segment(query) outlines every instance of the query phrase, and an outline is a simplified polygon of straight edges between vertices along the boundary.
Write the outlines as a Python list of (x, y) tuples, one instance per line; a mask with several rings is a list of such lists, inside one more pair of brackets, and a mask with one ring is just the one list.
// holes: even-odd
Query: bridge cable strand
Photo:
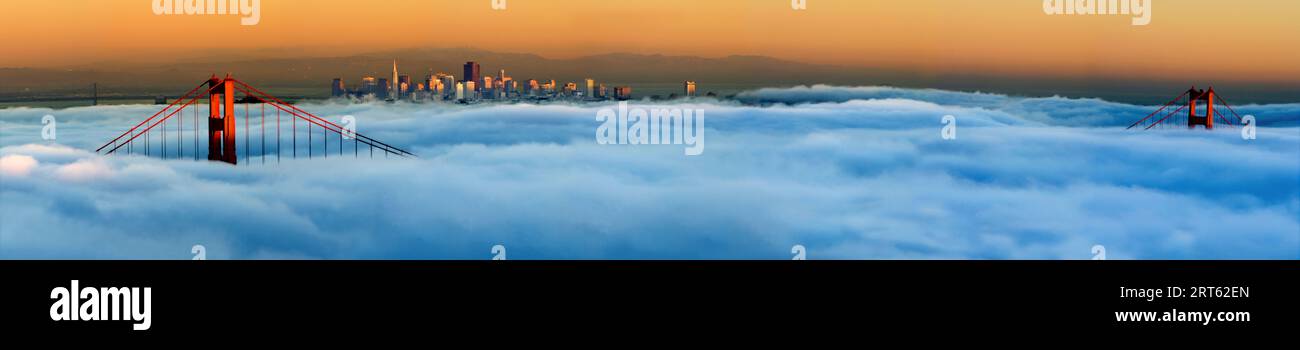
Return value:
[(1161, 108), (1129, 126), (1129, 127), (1125, 129), (1131, 129), (1147, 120), (1161, 111), (1167, 108), (1171, 105), (1177, 102), (1183, 98), (1183, 96), (1188, 95), (1191, 91), (1187, 91), (1170, 101), (1163, 105)]
[[(269, 103), (274, 106), (297, 117), (330, 131), (341, 135), (344, 132), (342, 127), (325, 119), (321, 118), (294, 106), (286, 103), (273, 96), (268, 95), (252, 87), (245, 83), (240, 82), (243, 86), (254, 91), (267, 98), (277, 101)], [(378, 147), (386, 153), (390, 153), (397, 154), (404, 157), (415, 156), (414, 154), (361, 134), (353, 132), (347, 132), (363, 142), (374, 147)], [(249, 91), (239, 88), (243, 91)]]
[[(106, 154), (113, 154), (116, 150), (120, 149), (124, 145), (129, 143), (140, 136), (148, 133), (152, 129), (169, 118), (175, 115), (180, 112), (185, 108), (191, 105), (198, 100), (199, 96), (194, 96), (179, 108), (177, 110), (173, 111), (157, 121), (140, 131), (141, 132), (136, 133), (126, 140), (106, 152)], [(132, 127), (132, 129), (117, 138), (120, 138), (133, 130), (137, 129)], [(149, 119), (154, 119), (151, 117), (144, 122), (140, 124), (148, 123)], [(161, 114), (162, 112), (167, 110), (167, 108), (163, 108), (165, 109), (157, 114)], [(207, 90), (212, 91), (215, 86)], [(100, 148), (101, 149), (108, 146), (107, 143), (105, 146)], [(176, 102), (180, 102), (179, 98)], [(114, 142), (111, 140), (110, 144)], [(146, 136), (146, 142), (148, 139)], [(189, 94), (184, 95), (188, 96)]]
[[(102, 146), (96, 149), (96, 153), (111, 145), (123, 137), (124, 137), (131, 133), (141, 126), (147, 123), (151, 120), (169, 109), (195, 92), (207, 82), (205, 81), (177, 99), (163, 109), (124, 132), (122, 134), (106, 143)], [(212, 90), (210, 87), (209, 92)]]
[(1237, 118), (1238, 122), (1244, 122), (1244, 120), (1237, 113), (1227, 101), (1220, 95), (1216, 94), (1216, 98), (1225, 106), (1226, 106), (1231, 113)]
[(1178, 113), (1187, 107), (1186, 103), (1178, 108), (1146, 127), (1144, 130), (1148, 130), (1156, 126), (1162, 125), (1164, 121), (1174, 116), (1180, 114)]
[[(278, 110), (289, 114), (297, 119), (301, 119), (313, 125), (320, 126), (328, 132), (332, 132), (342, 135), (343, 129), (336, 124), (331, 123), (324, 119), (315, 116), (289, 105), (285, 105), (275, 102), (267, 101), (267, 103)], [(410, 153), (367, 137), (362, 141), (363, 136), (357, 133), (357, 140), (370, 146), (379, 148), (386, 153), (396, 154), (403, 157), (415, 156)], [(251, 91), (245, 89), (238, 84), (234, 87), (244, 93), (251, 93)], [(314, 118), (309, 118), (301, 114), (306, 114)], [(273, 98), (273, 96), (266, 96)]]
[[(342, 127), (334, 123), (289, 104), (250, 85), (241, 81), (232, 78), (231, 80), (236, 82), (257, 94), (259, 98), (270, 98), (279, 104), (284, 105), (326, 124), (335, 127), (331, 130), (337, 133), (342, 132)], [(382, 145), (400, 154), (411, 156), (415, 156), (414, 154), (366, 136), (358, 134), (357, 136)]]

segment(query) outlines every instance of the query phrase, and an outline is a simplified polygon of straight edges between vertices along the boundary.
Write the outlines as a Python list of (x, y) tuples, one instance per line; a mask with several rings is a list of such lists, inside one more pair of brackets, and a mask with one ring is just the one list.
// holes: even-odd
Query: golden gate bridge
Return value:
[[(361, 145), (365, 145), (369, 157), (373, 158), (378, 150), (383, 156), (414, 157), (412, 153), (356, 132), (354, 126), (345, 127), (319, 117), (232, 77), (219, 78), (214, 75), (156, 113), (96, 149), (96, 153), (110, 155), (122, 152), (167, 158), (185, 158), (184, 126), (187, 108), (193, 111), (191, 125), (193, 145), (191, 152), (194, 160), (198, 160), (201, 148), (200, 121), (201, 98), (207, 96), (206, 138), (208, 160), (238, 164), (240, 159), (238, 149), (243, 148), (245, 160), (252, 160), (252, 129), (255, 124), (260, 135), (258, 157), (264, 165), (269, 157), (267, 150), (267, 129), (272, 128), (275, 143), (274, 156), (278, 163), (283, 156), (299, 158), (299, 120), (305, 128), (306, 157), (329, 157), (332, 134), (337, 140), (337, 156), (344, 156), (350, 143), (354, 157), (360, 157)], [(287, 155), (282, 153), (282, 129), (289, 129), (291, 150)], [(269, 105), (275, 113), (273, 123), (268, 124), (266, 109)], [(238, 128), (243, 124), (243, 147), (239, 147)], [(317, 129), (320, 133), (320, 152), (315, 151)], [(257, 105), (258, 116), (254, 119), (250, 105)], [(174, 143), (167, 133), (174, 124)], [(237, 105), (244, 107), (241, 119)], [(236, 94), (242, 94), (242, 98), (236, 99)]]
[[(1142, 127), (1142, 131), (1158, 127), (1162, 128), (1179, 127), (1186, 126), (1189, 130), (1201, 125), (1208, 130), (1214, 129), (1217, 120), (1223, 125), (1233, 127), (1245, 123), (1242, 117), (1211, 87), (1206, 90), (1199, 90), (1192, 86), (1191, 88), (1145, 117), (1131, 124), (1127, 129)], [(1216, 101), (1231, 113), (1231, 118), (1216, 107)], [(1186, 115), (1178, 114), (1185, 109), (1188, 111)], [(1167, 112), (1174, 104), (1179, 107)], [(1198, 112), (1203, 105), (1204, 114)], [(1162, 117), (1156, 118), (1157, 114)]]

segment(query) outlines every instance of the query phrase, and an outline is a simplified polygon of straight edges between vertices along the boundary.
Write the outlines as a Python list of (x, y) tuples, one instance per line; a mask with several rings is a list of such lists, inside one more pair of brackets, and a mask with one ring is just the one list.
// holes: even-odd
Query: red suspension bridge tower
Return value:
[[(1188, 96), (1197, 96), (1194, 98), (1190, 98), (1188, 107), (1189, 111), (1188, 120), (1187, 124), (1189, 129), (1199, 125), (1203, 126), (1207, 129), (1214, 129), (1214, 102), (1215, 92), (1211, 86), (1208, 91), (1202, 90), (1197, 90), (1193, 86), (1188, 92)], [(1198, 103), (1204, 102), (1206, 112), (1202, 115), (1197, 113)]]
[(208, 80), (209, 92), (209, 107), (208, 130), (209, 149), (208, 160), (237, 164), (238, 160), (236, 149), (236, 118), (234, 114), (234, 85), (228, 81), (229, 77), (225, 79), (219, 79), (214, 75)]

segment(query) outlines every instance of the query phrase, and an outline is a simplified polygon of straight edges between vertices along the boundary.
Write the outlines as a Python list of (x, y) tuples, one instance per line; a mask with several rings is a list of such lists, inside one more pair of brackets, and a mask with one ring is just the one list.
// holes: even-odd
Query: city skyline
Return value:
[[(429, 68), (424, 78), (416, 83), (410, 76), (400, 74), (398, 59), (392, 59), (391, 79), (377, 79), (372, 75), (364, 75), (359, 79), (360, 83), (350, 89), (345, 78), (337, 77), (330, 80), (330, 97), (335, 98), (380, 99), (384, 100), (439, 101), (449, 100), (464, 103), (478, 102), (482, 100), (515, 101), (526, 99), (537, 101), (553, 99), (563, 99), (583, 101), (624, 100), (633, 99), (631, 86), (617, 86), (609, 87), (593, 78), (585, 78), (581, 90), (576, 82), (566, 82), (561, 88), (553, 77), (544, 82), (532, 77), (523, 83), (507, 75), (504, 67), (500, 68), (496, 76), (481, 75), (481, 66), (475, 61), (466, 61), (463, 66), (463, 74), (459, 80), (455, 75)], [(696, 97), (697, 83), (691, 79), (683, 82), (681, 94), (671, 93), (668, 98), (687, 97)], [(708, 96), (717, 96), (710, 92)]]

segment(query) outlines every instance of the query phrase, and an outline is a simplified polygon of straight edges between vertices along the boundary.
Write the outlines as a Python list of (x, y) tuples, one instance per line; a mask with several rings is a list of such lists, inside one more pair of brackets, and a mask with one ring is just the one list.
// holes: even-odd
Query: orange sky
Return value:
[(1131, 26), (1129, 16), (1047, 16), (1040, 0), (808, 0), (807, 10), (792, 11), (789, 0), (507, 0), (506, 10), (492, 10), (490, 0), (261, 0), (261, 22), (254, 26), (240, 26), (238, 16), (155, 16), (151, 0), (13, 0), (0, 15), (6, 38), (0, 52), (0, 67), (46, 67), (114, 60), (141, 60), (155, 53), (169, 58), (193, 56), (194, 52), (222, 48), (287, 48), (313, 54), (331, 51), (350, 53), (389, 48), (428, 47), (475, 47), (494, 51), (534, 53), (555, 58), (614, 52), (715, 56), (755, 54), (808, 62), (918, 70), (937, 73), (960, 72), (1047, 76), (1099, 76), (1173, 78), (1185, 76), (1267, 82), (1300, 82), (1300, 0), (1154, 0), (1151, 25)]

